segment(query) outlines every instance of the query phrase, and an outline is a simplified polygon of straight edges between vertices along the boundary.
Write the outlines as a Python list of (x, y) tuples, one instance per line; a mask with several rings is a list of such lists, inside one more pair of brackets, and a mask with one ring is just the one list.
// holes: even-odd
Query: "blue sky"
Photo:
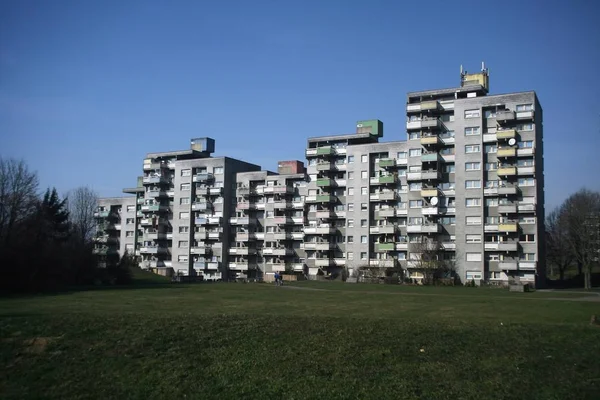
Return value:
[(385, 140), (405, 140), (405, 96), (408, 91), (458, 86), (460, 64), (468, 70), (478, 70), (483, 59), (490, 68), (491, 93), (536, 90), (544, 109), (546, 202), (550, 208), (584, 185), (600, 191), (599, 166), (600, 146), (600, 22), (600, 3), (595, 1), (430, 1), (426, 2), (329, 0), (315, 1), (63, 1), (1, 0), (0, 6), (0, 156), (25, 159), (38, 173), (43, 186), (55, 186), (62, 192), (81, 185), (89, 185), (103, 196), (121, 195), (121, 188), (134, 186), (146, 152), (188, 149), (190, 137), (210, 136), (216, 139), (216, 154), (240, 158), (275, 170), (277, 160), (305, 158), (303, 150), (308, 136), (353, 132), (356, 120), (378, 118), (385, 123)]

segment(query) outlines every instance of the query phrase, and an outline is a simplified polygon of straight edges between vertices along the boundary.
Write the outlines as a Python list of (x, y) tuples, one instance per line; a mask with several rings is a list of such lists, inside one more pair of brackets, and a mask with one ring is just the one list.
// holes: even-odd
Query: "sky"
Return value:
[(262, 1), (134, 1), (1, 0), (0, 5), (0, 157), (22, 159), (38, 174), (42, 188), (54, 186), (62, 193), (85, 184), (104, 196), (120, 196), (124, 187), (135, 186), (145, 153), (187, 149), (191, 138), (209, 136), (216, 140), (216, 155), (238, 158), (276, 171), (278, 160), (303, 159), (307, 137), (355, 132), (355, 121), (374, 118), (384, 121), (384, 141), (406, 140), (405, 106), (406, 92), (459, 86), (459, 66), (475, 73), (483, 60), (490, 69), (490, 94), (536, 90), (544, 111), (546, 206), (552, 208), (583, 186), (600, 191), (600, 22), (600, 2), (594, 1), (412, 1), (296, 0)]

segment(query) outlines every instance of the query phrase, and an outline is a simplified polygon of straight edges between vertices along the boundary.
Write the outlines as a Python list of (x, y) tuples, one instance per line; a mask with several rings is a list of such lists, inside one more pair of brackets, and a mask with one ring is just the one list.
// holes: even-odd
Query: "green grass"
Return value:
[(434, 288), (307, 282), (294, 284), (305, 289), (278, 288), (264, 284), (209, 284), (189, 285), (151, 284), (145, 279), (144, 286), (13, 298), (0, 300), (0, 399), (44, 398), (102, 398), (167, 399), (180, 398), (333, 399), (337, 398), (480, 399), (597, 399), (600, 388), (600, 327), (588, 325), (591, 314), (600, 314), (600, 302), (571, 301), (587, 294), (533, 293), (511, 293), (496, 289), (472, 288)]

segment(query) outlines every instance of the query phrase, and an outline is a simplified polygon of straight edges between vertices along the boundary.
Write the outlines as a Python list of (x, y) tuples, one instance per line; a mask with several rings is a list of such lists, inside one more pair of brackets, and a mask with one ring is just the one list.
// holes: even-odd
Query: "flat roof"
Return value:
[(470, 85), (462, 87), (458, 87), (438, 89), (434, 89), (421, 91), (409, 92), (407, 93), (407, 97), (424, 96), (438, 95), (445, 94), (452, 94), (457, 92), (461, 92), (477, 90), (485, 90), (482, 85), (477, 84), (475, 85)]
[(147, 152), (146, 158), (150, 158), (165, 157), (169, 156), (190, 155), (198, 154), (199, 155), (204, 154), (202, 153), (194, 150), (188, 149), (190, 150), (170, 151), (166, 152), (148, 153)]
[(136, 187), (134, 188), (125, 188), (121, 191), (123, 191), (123, 193), (128, 193), (133, 194), (141, 192), (144, 192), (144, 188), (142, 187)]
[(308, 138), (308, 142), (336, 141), (342, 140), (357, 139), (368, 139), (370, 138), (377, 139), (377, 137), (373, 137), (370, 133), (351, 133), (353, 134), (330, 135), (329, 136), (313, 137)]

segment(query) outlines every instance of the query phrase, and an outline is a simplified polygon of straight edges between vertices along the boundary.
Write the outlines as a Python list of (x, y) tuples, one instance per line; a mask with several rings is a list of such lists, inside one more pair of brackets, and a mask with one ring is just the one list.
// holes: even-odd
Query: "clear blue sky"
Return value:
[(536, 90), (545, 112), (546, 205), (552, 207), (583, 185), (600, 191), (600, 84), (600, 2), (596, 1), (402, 1), (132, 1), (53, 1), (0, 0), (0, 156), (23, 158), (38, 172), (43, 186), (55, 186), (62, 192), (81, 185), (90, 185), (103, 196), (121, 195), (121, 188), (135, 185), (146, 152), (186, 149), (192, 137), (210, 136), (216, 139), (217, 155), (228, 155), (275, 169), (277, 160), (303, 159), (307, 136), (353, 132), (356, 120), (377, 118), (385, 122), (385, 140), (405, 140), (405, 96), (408, 91), (457, 86), (461, 63), (468, 70), (478, 70), (483, 59), (491, 70), (491, 93)]

